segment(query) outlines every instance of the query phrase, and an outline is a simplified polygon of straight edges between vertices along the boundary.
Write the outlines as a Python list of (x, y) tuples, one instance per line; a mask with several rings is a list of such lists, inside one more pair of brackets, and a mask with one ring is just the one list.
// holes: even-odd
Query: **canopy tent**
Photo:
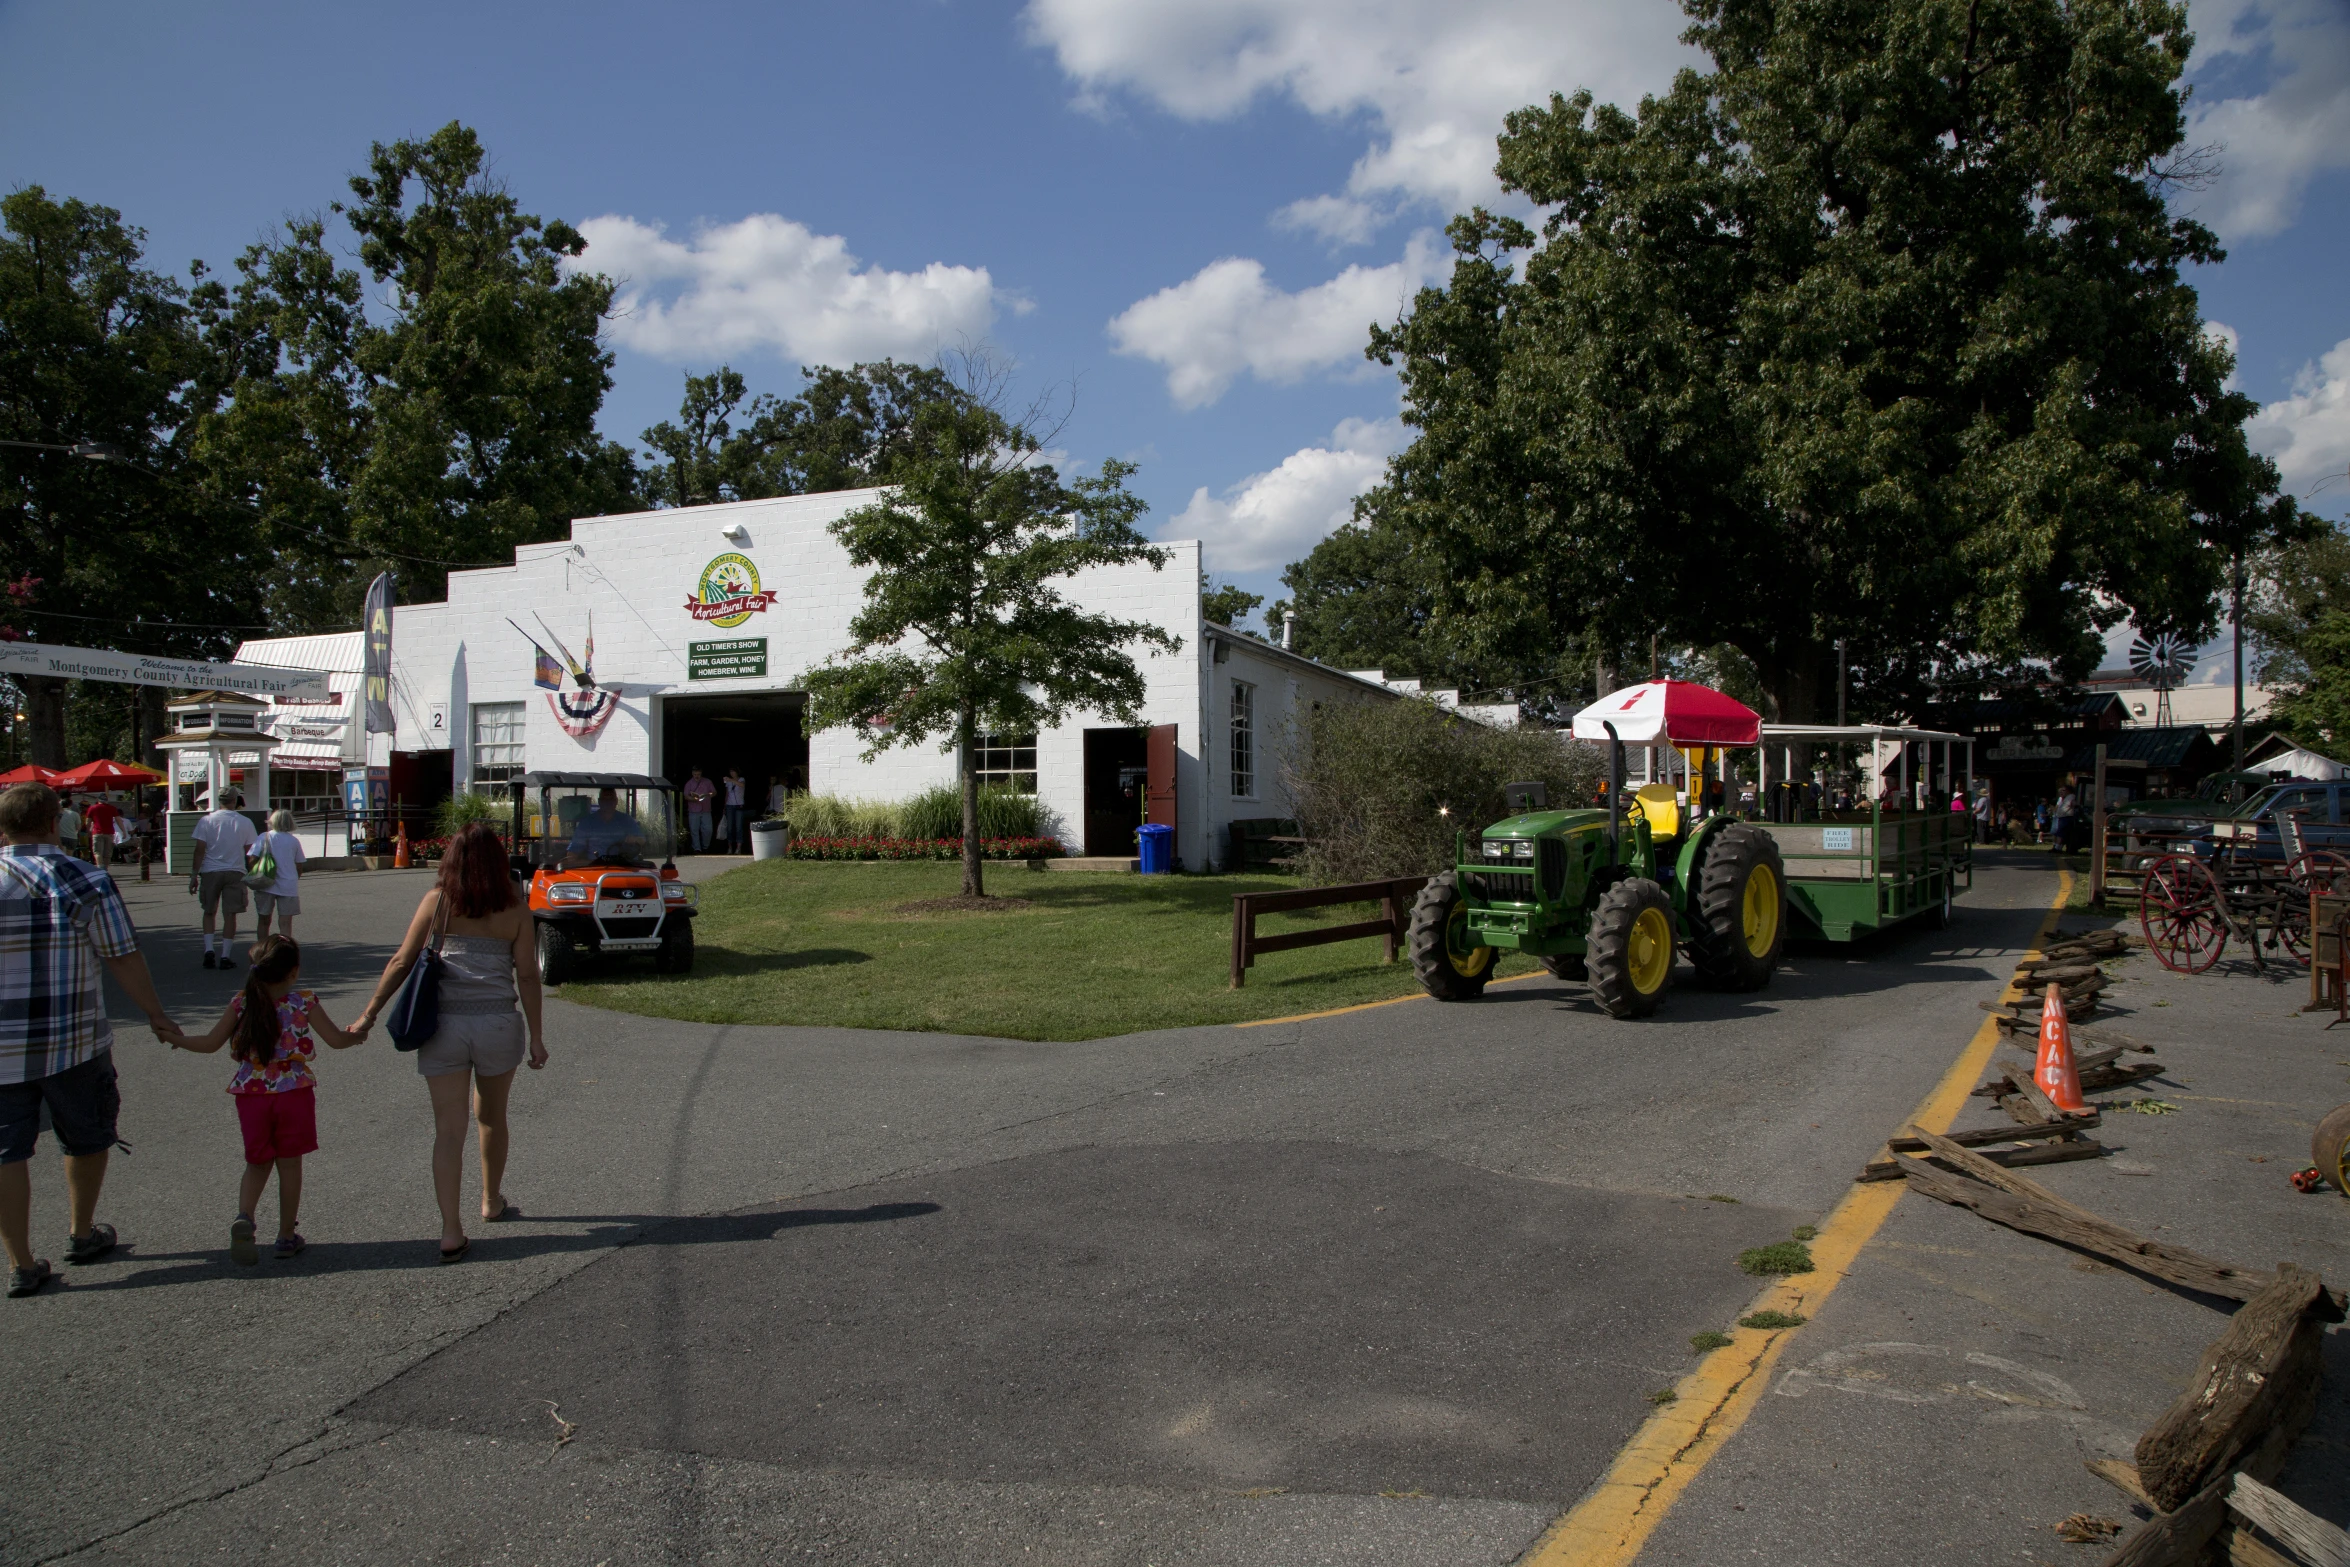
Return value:
[(0, 774), (0, 785), (11, 785), (30, 782), (53, 785), (61, 775), (35, 764), (28, 763)]
[(1754, 710), (1719, 691), (1691, 682), (1661, 679), (1618, 690), (1575, 714), (1572, 731), (1576, 739), (1606, 742), (1611, 724), (1617, 738), (1629, 745), (1668, 744), (1678, 746), (1750, 746), (1759, 743), (1761, 717)]
[(162, 773), (134, 764), (125, 764), (109, 759), (98, 759), (54, 776), (53, 783), (59, 788), (75, 790), (108, 790), (163, 783), (165, 779)]

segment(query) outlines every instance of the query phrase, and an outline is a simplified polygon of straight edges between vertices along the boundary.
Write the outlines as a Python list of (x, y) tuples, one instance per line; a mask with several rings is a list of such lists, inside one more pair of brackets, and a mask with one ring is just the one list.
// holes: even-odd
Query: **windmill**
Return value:
[(2165, 631), (2149, 637), (2134, 638), (2128, 656), (2130, 668), (2157, 693), (2155, 727), (2168, 727), (2172, 722), (2171, 692), (2184, 682), (2196, 663), (2196, 648), (2174, 633)]

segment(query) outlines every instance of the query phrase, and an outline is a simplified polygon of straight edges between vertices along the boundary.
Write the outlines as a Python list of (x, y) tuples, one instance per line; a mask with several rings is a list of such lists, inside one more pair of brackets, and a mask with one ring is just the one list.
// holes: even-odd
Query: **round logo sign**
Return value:
[(749, 557), (730, 551), (710, 560), (700, 575), (695, 594), (684, 606), (694, 619), (727, 629), (744, 623), (752, 613), (764, 612), (778, 596), (774, 591), (760, 589), (758, 570)]

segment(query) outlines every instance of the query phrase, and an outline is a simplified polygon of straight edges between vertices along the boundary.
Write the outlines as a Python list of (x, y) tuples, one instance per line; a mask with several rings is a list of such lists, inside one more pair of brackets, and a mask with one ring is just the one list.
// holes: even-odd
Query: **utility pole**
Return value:
[(1840, 637), (1835, 642), (1838, 659), (1836, 698), (1836, 725), (1841, 728), (1846, 724), (1847, 690), (1847, 640)]
[[(2232, 580), (2233, 709), (2232, 732), (2233, 772), (2242, 774), (2245, 761), (2243, 711), (2243, 665), (2244, 645), (2242, 620), (2245, 585), (2245, 563), (2243, 550), (2239, 547), (2234, 556)], [(2241, 799), (2242, 782), (2241, 777), (2231, 780), (2230, 797), (2232, 801)]]

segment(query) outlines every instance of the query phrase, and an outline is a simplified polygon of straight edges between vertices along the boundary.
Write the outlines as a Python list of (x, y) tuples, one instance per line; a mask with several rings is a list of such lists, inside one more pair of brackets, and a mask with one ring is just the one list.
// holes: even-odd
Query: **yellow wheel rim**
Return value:
[(1744, 938), (1750, 954), (1758, 958), (1767, 957), (1771, 951), (1779, 928), (1780, 910), (1780, 893), (1776, 877), (1767, 865), (1756, 865), (1746, 882), (1742, 899), (1742, 923)]
[(1670, 918), (1664, 910), (1652, 907), (1642, 910), (1635, 920), (1629, 942), (1629, 976), (1634, 989), (1642, 995), (1656, 994), (1664, 987), (1674, 959), (1674, 943)]
[(1448, 917), (1446, 935), (1447, 958), (1455, 973), (1466, 979), (1474, 979), (1483, 975), (1492, 967), (1496, 956), (1495, 949), (1486, 945), (1466, 946), (1466, 906), (1456, 903)]

